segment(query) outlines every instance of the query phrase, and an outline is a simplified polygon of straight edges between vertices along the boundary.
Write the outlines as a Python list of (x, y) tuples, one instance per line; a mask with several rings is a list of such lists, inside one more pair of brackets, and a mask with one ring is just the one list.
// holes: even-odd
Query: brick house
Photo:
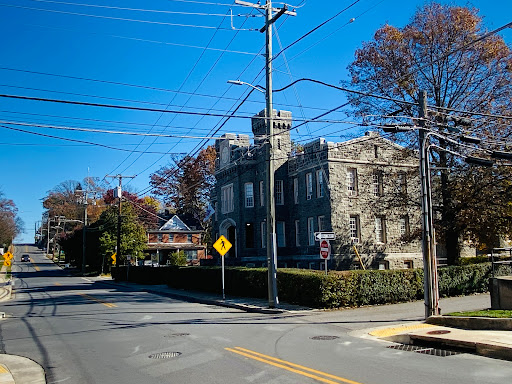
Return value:
[[(332, 257), (328, 265), (330, 269), (348, 269), (362, 266), (383, 269), (422, 267), (421, 243), (417, 236), (420, 227), (421, 211), (419, 195), (418, 160), (416, 153), (409, 151), (374, 132), (369, 132), (365, 136), (340, 143), (327, 142), (322, 138), (306, 144), (300, 151), (293, 150), (290, 138), (291, 112), (274, 111), (275, 152), (275, 190), (278, 267), (321, 268), (323, 264), (319, 257), (319, 243), (314, 240), (314, 232), (324, 231), (335, 232), (336, 240), (331, 242)], [(233, 264), (255, 266), (266, 266), (266, 211), (264, 193), (266, 167), (264, 141), (266, 131), (263, 111), (252, 119), (253, 145), (247, 135), (226, 134), (215, 142), (218, 155), (215, 174), (217, 181), (213, 197), (215, 207), (214, 236), (225, 235), (233, 246), (226, 258)], [(354, 245), (361, 257), (361, 263), (356, 256)]]
[(149, 254), (151, 261), (155, 264), (166, 265), (170, 254), (181, 251), (185, 253), (188, 265), (198, 265), (201, 259), (206, 259), (206, 245), (202, 243), (203, 231), (192, 229), (183, 222), (178, 216), (175, 215), (170, 219), (158, 230), (148, 230), (147, 235), (148, 241), (145, 254)]

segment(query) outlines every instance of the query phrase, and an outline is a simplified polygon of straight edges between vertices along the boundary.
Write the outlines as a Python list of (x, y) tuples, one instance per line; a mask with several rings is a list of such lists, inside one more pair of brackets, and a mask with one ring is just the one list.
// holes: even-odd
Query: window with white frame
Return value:
[(250, 208), (254, 207), (254, 192), (253, 183), (251, 182), (247, 183), (245, 183), (245, 206), (246, 208)]
[(373, 192), (374, 196), (383, 196), (383, 175), (381, 171), (375, 171), (373, 174)]
[(284, 203), (284, 195), (283, 184), (283, 180), (276, 180), (275, 183), (275, 203), (278, 205), (283, 205)]
[(233, 191), (233, 184), (228, 185), (221, 188), (221, 205), (222, 213), (228, 213), (233, 212), (234, 208)]
[(295, 244), (298, 248), (300, 245), (300, 220), (295, 220)]
[(293, 181), (293, 185), (294, 199), (294, 203), (297, 204), (299, 203), (299, 189), (298, 178), (294, 178)]
[(265, 204), (264, 184), (264, 183), (265, 182), (261, 181), (259, 183), (259, 188), (260, 202), (260, 206), (264, 206)]
[(312, 173), (307, 173), (306, 176), (306, 198), (307, 200), (311, 200), (313, 193), (313, 180)]
[(310, 246), (315, 244), (314, 233), (314, 218), (312, 217), (308, 217), (307, 222), (308, 240), (308, 245), (310, 245)]
[(381, 216), (377, 216), (376, 218), (375, 216), (375, 228), (376, 242), (381, 243), (385, 243), (386, 241), (385, 217)]
[(348, 168), (346, 175), (346, 179), (348, 195), (351, 196), (357, 196), (358, 189), (357, 186), (357, 170), (354, 168), (350, 168), (349, 170)]
[(277, 246), (280, 247), (284, 247), (286, 246), (285, 235), (285, 222), (283, 221), (277, 221), (276, 224), (276, 228)]
[(325, 189), (324, 178), (323, 170), (320, 170), (316, 171), (316, 183), (317, 191), (316, 189), (317, 197), (318, 198), (323, 197), (325, 193)]
[(260, 225), (261, 237), (260, 235), (261, 241), (261, 248), (266, 248), (266, 236), (267, 238), (266, 229), (266, 222), (262, 221)]
[(409, 217), (406, 215), (402, 216), (401, 216), (399, 220), (399, 231), (401, 236), (408, 236), (409, 234)]
[(351, 241), (354, 245), (360, 242), (360, 235), (359, 216), (357, 215), (350, 215), (349, 220), (349, 228)]
[(326, 229), (325, 217), (323, 214), (322, 216), (318, 216), (318, 230), (319, 232), (327, 230)]

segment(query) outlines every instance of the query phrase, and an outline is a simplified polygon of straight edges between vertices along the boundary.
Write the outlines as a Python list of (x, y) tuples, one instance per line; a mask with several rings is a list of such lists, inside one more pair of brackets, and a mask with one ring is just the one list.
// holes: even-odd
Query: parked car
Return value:
[(21, 257), (20, 261), (23, 262), (30, 262), (30, 258), (28, 254), (23, 254)]

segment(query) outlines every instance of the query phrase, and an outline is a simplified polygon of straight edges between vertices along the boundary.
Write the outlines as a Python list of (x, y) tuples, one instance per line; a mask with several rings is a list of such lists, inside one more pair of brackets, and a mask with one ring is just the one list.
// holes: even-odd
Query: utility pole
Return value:
[(105, 177), (113, 178), (114, 179), (118, 179), (119, 184), (114, 193), (114, 197), (118, 197), (118, 210), (117, 231), (117, 235), (116, 256), (116, 269), (119, 268), (119, 264), (121, 253), (121, 225), (122, 203), (122, 178), (134, 178), (137, 176), (124, 176), (119, 174), (117, 175), (106, 175)]
[(425, 318), (439, 314), (439, 299), (435, 234), (433, 223), (432, 194), (431, 191), (431, 174), (429, 160), (429, 140), (426, 131), (427, 105), (427, 95), (426, 91), (420, 91), (419, 96), (419, 113), (420, 121), (419, 138), (420, 172), (421, 186), (422, 208), (422, 220), (423, 232), (422, 241), (424, 272), (424, 289), (425, 311)]
[(265, 10), (266, 20), (265, 25), (259, 30), (266, 33), (266, 86), (265, 90), (266, 100), (266, 107), (265, 114), (268, 142), (266, 146), (266, 158), (268, 162), (267, 169), (266, 192), (265, 190), (267, 212), (266, 223), (266, 241), (267, 255), (268, 277), (268, 293), (269, 307), (274, 308), (279, 304), (277, 290), (277, 247), (275, 227), (274, 173), (275, 175), (274, 156), (274, 134), (272, 88), (272, 26), (278, 18), (284, 14), (296, 16), (295, 11), (289, 11), (286, 4), (281, 8), (272, 8), (272, 0), (266, 0), (265, 5), (255, 4), (239, 0), (234, 1), (237, 4)]

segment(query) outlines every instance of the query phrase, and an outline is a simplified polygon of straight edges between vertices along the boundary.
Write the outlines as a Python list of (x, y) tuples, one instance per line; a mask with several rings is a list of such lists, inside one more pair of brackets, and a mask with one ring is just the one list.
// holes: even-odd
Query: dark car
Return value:
[(21, 257), (21, 262), (30, 262), (30, 258), (28, 254), (23, 254)]

